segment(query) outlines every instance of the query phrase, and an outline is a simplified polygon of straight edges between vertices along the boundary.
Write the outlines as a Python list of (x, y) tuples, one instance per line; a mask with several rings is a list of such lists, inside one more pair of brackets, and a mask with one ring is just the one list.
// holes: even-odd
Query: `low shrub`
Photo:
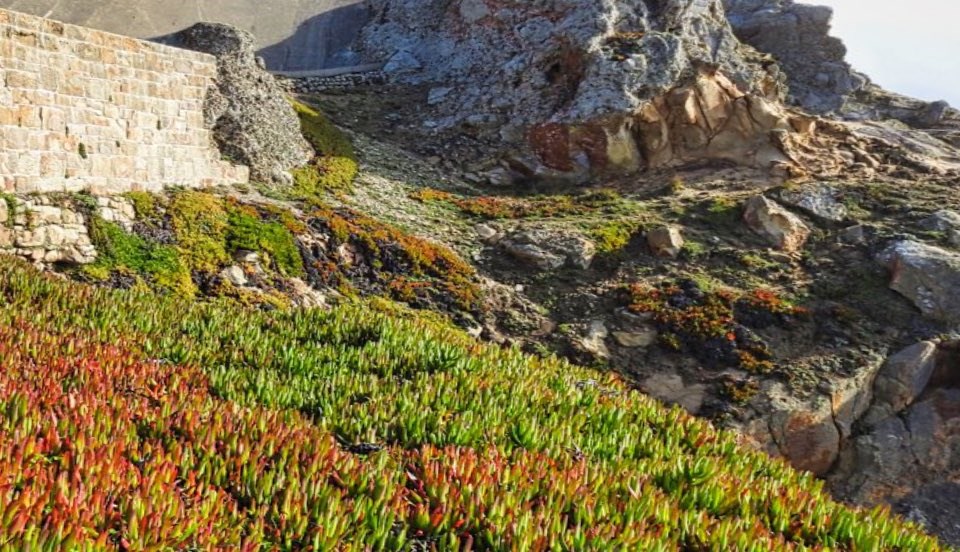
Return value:
[(770, 348), (751, 328), (765, 328), (775, 324), (786, 325), (807, 314), (806, 310), (795, 306), (767, 290), (758, 290), (739, 296), (727, 290), (704, 291), (694, 280), (682, 280), (678, 282), (667, 282), (653, 288), (639, 283), (631, 287), (629, 309), (635, 312), (652, 314), (654, 321), (661, 333), (661, 344), (671, 350), (685, 350), (703, 362), (713, 367), (730, 366), (742, 368), (752, 373), (769, 373), (775, 369)]
[(44, 276), (22, 262), (1, 259), (0, 268), (0, 416), (0, 546), (10, 550), (614, 550), (941, 550), (936, 541), (881, 509), (862, 511), (834, 502), (814, 476), (793, 471), (783, 461), (737, 446), (737, 438), (675, 408), (665, 408), (609, 375), (476, 342), (450, 328), (351, 304), (328, 310), (264, 311), (216, 302), (190, 302), (146, 292), (97, 289)]

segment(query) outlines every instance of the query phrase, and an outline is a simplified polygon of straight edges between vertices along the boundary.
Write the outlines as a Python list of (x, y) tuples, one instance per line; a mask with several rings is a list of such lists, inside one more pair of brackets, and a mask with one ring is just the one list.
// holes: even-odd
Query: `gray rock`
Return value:
[(923, 220), (920, 224), (921, 228), (932, 231), (946, 232), (955, 229), (960, 229), (960, 213), (952, 210), (945, 209), (936, 212), (929, 217)]
[(940, 232), (944, 233), (949, 244), (955, 247), (960, 247), (960, 213), (950, 210), (940, 210), (921, 222), (921, 227), (926, 230)]
[(833, 475), (834, 485), (845, 487), (845, 495), (862, 499), (864, 494), (871, 494), (864, 491), (882, 481), (892, 481), (900, 478), (904, 470), (910, 470), (915, 463), (910, 446), (910, 436), (905, 423), (900, 417), (892, 416), (878, 423), (870, 432), (857, 437), (842, 453), (840, 463)]
[(898, 500), (894, 506), (895, 513), (903, 515), (906, 520), (920, 524), (925, 531), (938, 537), (944, 544), (956, 548), (960, 547), (960, 483), (940, 480), (928, 484), (922, 485), (908, 496)]
[(658, 331), (654, 328), (650, 327), (646, 327), (641, 329), (630, 331), (617, 331), (613, 332), (613, 337), (620, 346), (628, 348), (644, 348), (652, 346), (656, 343), (659, 336)]
[(679, 405), (692, 414), (697, 414), (702, 407), (705, 399), (707, 388), (705, 384), (693, 384), (687, 385), (679, 374), (656, 374), (641, 382), (641, 387), (645, 393), (665, 403)]
[(780, 193), (779, 199), (786, 204), (800, 209), (818, 218), (832, 222), (843, 222), (849, 215), (848, 209), (840, 200), (840, 192), (835, 187), (821, 183), (803, 186), (795, 190), (786, 190)]
[(868, 240), (872, 238), (875, 231), (873, 227), (861, 224), (845, 228), (838, 232), (837, 238), (840, 243), (850, 245), (861, 245), (867, 243)]
[[(870, 504), (902, 497), (913, 489), (920, 489), (932, 482), (956, 480), (960, 472), (960, 389), (935, 389), (922, 401), (914, 404), (899, 415), (893, 415), (878, 422), (844, 448), (837, 468), (830, 479), (834, 492), (845, 499)], [(960, 512), (960, 502), (954, 501), (938, 514), (956, 520)]]
[(224, 280), (231, 283), (235, 286), (242, 287), (247, 285), (248, 280), (242, 268), (236, 265), (229, 266), (220, 272), (219, 276)]
[(885, 364), (885, 360), (881, 355), (873, 354), (864, 358), (854, 372), (848, 377), (838, 378), (828, 382), (824, 390), (829, 394), (834, 420), (843, 440), (850, 438), (853, 433), (854, 424), (861, 420), (873, 404), (875, 383), (879, 372)]
[(568, 266), (583, 269), (589, 268), (596, 253), (596, 247), (594, 243), (581, 235), (570, 231), (541, 228), (534, 228), (516, 232), (502, 240), (500, 244), (506, 252), (521, 261), (543, 271), (553, 270)]
[(875, 425), (891, 415), (901, 412), (913, 403), (926, 389), (937, 363), (938, 343), (926, 341), (910, 347), (889, 358), (884, 364), (877, 376), (874, 386), (874, 403), (864, 422), (869, 426)]
[(680, 253), (685, 243), (684, 239), (679, 228), (672, 226), (664, 226), (650, 231), (647, 235), (647, 242), (653, 254), (659, 257), (676, 258)]
[(890, 287), (913, 302), (925, 316), (949, 323), (960, 323), (960, 254), (937, 247), (910, 240), (902, 240), (892, 244), (878, 256), (878, 260), (890, 269), (892, 276)]
[(223, 24), (199, 23), (189, 28), (164, 38), (164, 43), (213, 55), (217, 57), (218, 75), (215, 88), (208, 92), (204, 110), (208, 125), (213, 129), (215, 141), (223, 155), (250, 168), (251, 180), (287, 186), (293, 182), (289, 170), (305, 164), (313, 155), (312, 149), (302, 136), (298, 119), (276, 79), (257, 65), (252, 34)]
[(501, 236), (500, 230), (488, 224), (480, 223), (475, 226), (475, 230), (479, 238), (485, 243), (495, 243)]
[(517, 183), (517, 176), (511, 171), (502, 167), (497, 167), (487, 172), (486, 179), (489, 184), (495, 187), (510, 187)]
[(928, 104), (921, 116), (921, 123), (930, 127), (940, 124), (946, 116), (951, 105), (945, 101), (936, 101)]
[(773, 245), (782, 251), (793, 252), (801, 250), (804, 246), (811, 233), (810, 228), (796, 215), (771, 200), (761, 195), (752, 198), (746, 203), (743, 218), (747, 225), (756, 233), (765, 238)]
[(579, 347), (586, 352), (599, 359), (605, 359), (609, 358), (610, 354), (606, 344), (606, 340), (609, 336), (609, 332), (603, 321), (599, 320), (595, 320), (590, 322), (583, 337), (579, 341)]

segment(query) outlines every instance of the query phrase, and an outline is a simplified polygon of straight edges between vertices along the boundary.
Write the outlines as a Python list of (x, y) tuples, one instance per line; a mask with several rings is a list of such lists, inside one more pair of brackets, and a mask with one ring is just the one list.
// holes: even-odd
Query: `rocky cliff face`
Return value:
[(813, 112), (824, 113), (838, 110), (842, 107), (847, 96), (866, 87), (869, 82), (867, 77), (853, 70), (845, 58), (847, 51), (842, 41), (830, 35), (832, 8), (796, 3), (792, 0), (723, 0), (730, 24), (739, 39), (761, 51), (773, 55), (786, 73), (790, 88), (789, 97), (795, 103)]
[(385, 69), (397, 82), (432, 86), (429, 101), (437, 113), (436, 127), (445, 128), (463, 124), (496, 127), (505, 141), (525, 145), (533, 158), (517, 163), (539, 173), (590, 174), (660, 166), (697, 159), (735, 159), (746, 164), (765, 166), (788, 161), (778, 144), (778, 135), (810, 128), (781, 109), (779, 102), (786, 93), (783, 77), (772, 60), (742, 46), (728, 26), (720, 0), (685, 0), (587, 3), (564, 0), (534, 2), (463, 0), (378, 0), (373, 3), (373, 22), (363, 31), (362, 42), (368, 56), (388, 60)]
[(846, 119), (865, 121), (897, 118), (912, 124), (935, 117), (939, 125), (948, 110), (920, 102), (906, 102), (875, 87), (846, 63), (843, 43), (828, 35), (831, 10), (778, 0), (653, 0), (586, 3), (569, 0), (546, 0), (534, 3), (503, 0), (376, 0), (371, 3), (372, 22), (362, 31), (359, 47), (369, 59), (383, 60), (391, 82), (427, 88), (428, 131), (465, 130), (503, 147), (505, 162), (516, 178), (559, 178), (584, 182), (592, 177), (720, 160), (790, 174), (834, 175), (847, 170), (883, 170), (904, 161), (936, 173), (956, 169), (956, 155), (927, 136), (907, 135), (907, 129), (818, 121), (815, 116), (837, 111)]

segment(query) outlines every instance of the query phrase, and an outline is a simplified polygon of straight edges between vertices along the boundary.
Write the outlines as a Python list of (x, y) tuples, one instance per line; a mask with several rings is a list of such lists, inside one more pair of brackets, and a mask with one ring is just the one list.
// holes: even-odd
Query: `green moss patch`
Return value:
[(589, 231), (590, 237), (595, 241), (598, 253), (605, 254), (614, 254), (622, 250), (628, 246), (641, 227), (640, 222), (636, 220), (622, 219), (616, 219), (614, 220), (605, 222), (595, 227)]
[(191, 278), (190, 270), (176, 247), (152, 243), (138, 235), (127, 232), (117, 224), (106, 221), (99, 217), (92, 217), (90, 221), (90, 233), (91, 239), (99, 254), (97, 261), (82, 270), (87, 276), (96, 280), (106, 280), (118, 274), (145, 278), (156, 287), (182, 295), (193, 296), (197, 290)]
[(293, 171), (296, 192), (305, 198), (314, 198), (326, 192), (348, 191), (357, 175), (359, 170), (355, 149), (349, 139), (319, 111), (301, 102), (293, 102), (293, 106), (300, 119), (303, 134), (313, 147), (317, 155), (308, 164)]
[(173, 196), (167, 211), (179, 247), (184, 258), (192, 270), (207, 273), (212, 273), (230, 261), (226, 246), (226, 239), (229, 223), (228, 216), (221, 199), (211, 194), (193, 191), (183, 191)]
[(231, 201), (227, 205), (228, 225), (226, 235), (226, 246), (229, 251), (247, 250), (263, 253), (268, 265), (284, 276), (302, 276), (304, 272), (303, 261), (295, 238), (289, 227), (279, 220), (266, 220), (255, 207)]

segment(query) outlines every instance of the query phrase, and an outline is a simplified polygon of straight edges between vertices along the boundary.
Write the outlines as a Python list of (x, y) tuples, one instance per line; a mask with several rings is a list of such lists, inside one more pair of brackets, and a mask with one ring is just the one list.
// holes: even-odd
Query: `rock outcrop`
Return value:
[(909, 299), (925, 316), (948, 323), (960, 323), (960, 254), (916, 241), (904, 240), (893, 243), (878, 258), (889, 268), (892, 274), (890, 288)]
[(798, 3), (791, 0), (724, 0), (728, 19), (738, 38), (762, 52), (772, 54), (787, 75), (790, 91), (789, 96), (793, 102), (813, 112), (824, 113), (839, 110), (849, 95), (864, 88), (869, 82), (867, 77), (853, 70), (845, 59), (847, 51), (842, 41), (830, 35), (832, 8)]
[(312, 150), (302, 135), (298, 118), (286, 99), (284, 92), (274, 78), (258, 62), (254, 52), (254, 40), (251, 33), (222, 24), (199, 23), (178, 33), (165, 37), (161, 41), (167, 44), (214, 55), (217, 59), (218, 70), (217, 87), (208, 91), (204, 112), (207, 123), (214, 131), (214, 137), (223, 155), (250, 168), (251, 180), (276, 184), (288, 184), (293, 182), (289, 170), (305, 164), (312, 156)]
[(878, 377), (874, 386), (876, 401), (864, 421), (864, 430), (844, 446), (830, 481), (834, 492), (847, 499), (866, 505), (897, 502), (899, 510), (920, 516), (924, 522), (929, 514), (955, 516), (955, 502), (940, 512), (924, 512), (926, 504), (950, 489), (941, 487), (943, 482), (956, 481), (960, 474), (960, 353), (960, 342), (940, 343), (924, 342), (907, 349), (890, 358)]
[(565, 266), (582, 269), (588, 269), (596, 253), (596, 244), (575, 232), (552, 230), (548, 228), (530, 228), (516, 231), (499, 243), (506, 253), (521, 262), (542, 271), (556, 270)]
[(782, 152), (783, 133), (812, 132), (814, 127), (783, 110), (780, 103), (786, 89), (775, 63), (740, 43), (732, 33), (719, 0), (621, 1), (600, 3), (559, 0), (535, 3), (508, 1), (375, 0), (372, 21), (362, 33), (361, 44), (371, 58), (388, 60), (385, 69), (395, 82), (432, 86), (428, 101), (437, 118), (428, 124), (437, 130), (461, 125), (498, 130), (501, 140), (524, 145), (529, 158), (520, 154), (513, 159), (516, 168), (542, 176), (622, 172), (707, 159), (724, 160), (761, 167), (790, 161)]

